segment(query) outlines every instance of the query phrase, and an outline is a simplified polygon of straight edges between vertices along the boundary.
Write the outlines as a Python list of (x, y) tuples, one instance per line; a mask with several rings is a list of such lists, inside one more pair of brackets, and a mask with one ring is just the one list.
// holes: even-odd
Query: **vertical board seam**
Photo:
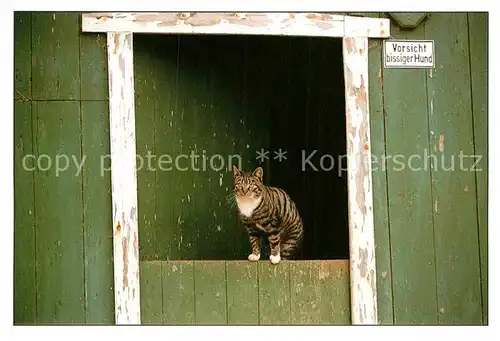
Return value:
[[(479, 215), (479, 211), (478, 190), (478, 185), (477, 172), (478, 171), (474, 172), (475, 194), (476, 223), (478, 244), (478, 261), (480, 285), (481, 313), (481, 323), (484, 324), (485, 317), (484, 314), (484, 300), (482, 287), (483, 277), (482, 269), (481, 248)], [(467, 13), (466, 17), (467, 25), (467, 46), (469, 53), (468, 59), (469, 65), (469, 76), (470, 84), (469, 88), (470, 90), (471, 108), (472, 128), (473, 150), (474, 155), (476, 155), (476, 144), (474, 111), (474, 99), (473, 95), (472, 72), (472, 59), (471, 55), (472, 53), (470, 41), (471, 40), (470, 31), (470, 22), (469, 17), (470, 13)]]
[[(395, 324), (395, 311), (394, 288), (394, 279), (392, 267), (392, 254), (391, 231), (391, 227), (390, 218), (389, 192), (388, 190), (389, 182), (387, 168), (387, 156), (384, 159), (385, 174), (386, 186), (386, 194), (387, 218), (388, 241), (389, 249), (389, 270), (391, 278), (390, 282), (391, 284), (391, 293), (392, 319), (392, 323)], [(383, 58), (382, 49), (380, 55), (381, 63), (381, 89), (382, 111), (383, 121), (384, 155), (387, 155), (387, 112), (385, 102), (384, 81), (384, 77), (385, 69), (383, 68), (384, 62)], [(377, 312), (380, 314), (380, 311)]]
[(257, 283), (258, 289), (257, 296), (258, 300), (257, 301), (258, 321), (258, 325), (261, 325), (261, 315), (260, 300), (261, 296), (260, 285), (260, 261), (257, 261), (256, 263), (257, 279)]
[[(437, 265), (436, 246), (435, 223), (434, 209), (433, 208), (435, 198), (434, 197), (433, 183), (434, 181), (434, 174), (432, 164), (429, 168), (429, 172), (431, 203), (430, 212), (431, 210), (432, 231), (433, 241), (434, 267), (434, 272), (436, 283), (435, 287), (436, 303), (436, 311), (437, 323), (439, 326), (439, 305), (438, 286)], [(425, 85), (426, 99), (428, 135), (428, 147), (430, 152), (432, 150), (431, 145), (431, 133), (429, 112), (428, 108), (429, 102), (428, 79), (428, 73), (426, 70), (425, 75)], [(423, 23), (424, 37), (427, 38), (427, 22)]]
[(227, 274), (227, 262), (226, 260), (222, 261), (224, 262), (225, 280), (225, 287), (226, 293), (225, 297), (226, 307), (226, 324), (229, 324), (229, 320), (228, 305), (228, 296), (227, 285), (228, 281)]
[(289, 309), (288, 318), (289, 324), (292, 324), (292, 294), (291, 275), (291, 271), (290, 269), (291, 267), (289, 262), (287, 262), (283, 263), (287, 265), (288, 276), (289, 278), (288, 284), (289, 284), (288, 292), (289, 290)]
[[(36, 175), (37, 171), (35, 170), (32, 174), (33, 200), (33, 221), (32, 228), (33, 226), (34, 244), (34, 255), (35, 299), (35, 311), (34, 322), (36, 323), (38, 320), (38, 269), (37, 248), (36, 207)], [(35, 153), (35, 149), (38, 149), (38, 145), (36, 139), (36, 124), (37, 122), (35, 112), (35, 104), (31, 98), (30, 109), (32, 142), (31, 148), (33, 153)], [(33, 41), (32, 37), (33, 27), (33, 15), (34, 14), (30, 13), (30, 88), (31, 96), (29, 97), (33, 98), (33, 84), (32, 80), (33, 58)], [(39, 155), (38, 150), (36, 150), (36, 155)]]
[[(156, 200), (157, 188), (158, 185), (157, 180), (157, 172), (156, 169), (153, 173), (153, 224), (156, 237), (158, 233), (158, 228), (157, 217), (158, 217), (156, 209), (157, 209), (157, 204)], [(156, 155), (156, 122), (157, 117), (156, 112), (156, 103), (157, 95), (156, 88), (156, 84), (153, 80), (153, 98), (152, 102), (153, 108), (153, 118), (152, 118), (154, 126), (153, 128), (152, 147), (153, 155), (157, 156)], [(152, 259), (156, 260), (157, 258), (161, 260), (161, 256), (159, 254), (160, 251), (158, 247), (158, 242), (155, 247), (153, 247), (154, 253)], [(141, 257), (141, 249), (139, 246), (139, 260)], [(155, 62), (153, 65), (156, 66)], [(159, 239), (157, 237), (157, 242)], [(149, 169), (146, 171), (150, 171)]]
[(255, 269), (256, 269), (257, 285), (257, 322), (259, 326), (261, 324), (260, 315), (261, 317), (260, 310), (260, 284), (259, 277), (260, 279), (259, 272), (259, 262), (256, 262)]
[(165, 311), (164, 310), (164, 300), (165, 302), (164, 295), (164, 275), (163, 266), (165, 261), (160, 261), (160, 279), (161, 297), (161, 324), (165, 324), (164, 315)]
[[(80, 177), (81, 175), (81, 203), (82, 211), (81, 215), (82, 229), (82, 240), (83, 248), (82, 246), (83, 260), (83, 307), (84, 319), (85, 323), (88, 323), (88, 317), (87, 313), (88, 307), (87, 282), (88, 278), (86, 273), (87, 269), (86, 264), (86, 239), (85, 216), (85, 198), (84, 193), (85, 189), (84, 182), (84, 170), (82, 166)], [(78, 38), (78, 57), (79, 63), (78, 72), (79, 72), (78, 76), (80, 81), (79, 92), (79, 114), (80, 136), (80, 155), (83, 159), (84, 151), (83, 145), (84, 143), (84, 138), (82, 110), (82, 93), (81, 70), (82, 66), (81, 61), (81, 36), (79, 33)], [(81, 16), (78, 16), (78, 20), (81, 25)]]
[(193, 275), (193, 303), (194, 321), (194, 325), (198, 324), (197, 323), (197, 319), (196, 302), (196, 269), (195, 271), (196, 263), (198, 262), (192, 261), (191, 260)]

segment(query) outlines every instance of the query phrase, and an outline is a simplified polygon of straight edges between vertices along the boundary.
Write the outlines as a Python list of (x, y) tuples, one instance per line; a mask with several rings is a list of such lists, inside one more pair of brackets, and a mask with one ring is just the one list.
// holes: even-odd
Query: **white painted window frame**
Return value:
[(111, 171), (113, 222), (115, 313), (115, 324), (140, 324), (140, 300), (136, 152), (133, 60), (133, 33), (170, 34), (224, 34), (334, 37), (343, 39), (348, 169), (348, 179), (351, 317), (352, 324), (378, 324), (372, 186), (368, 76), (368, 38), (390, 38), (390, 19), (356, 17), (318, 13), (144, 13), (86, 13), (82, 15), (82, 31), (107, 33), (110, 126)]

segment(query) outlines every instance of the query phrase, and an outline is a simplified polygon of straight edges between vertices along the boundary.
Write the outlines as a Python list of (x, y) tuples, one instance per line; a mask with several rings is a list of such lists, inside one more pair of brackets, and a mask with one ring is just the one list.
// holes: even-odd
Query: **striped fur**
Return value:
[(303, 239), (303, 224), (302, 219), (295, 204), (285, 191), (279, 188), (263, 185), (263, 171), (261, 167), (256, 168), (253, 172), (243, 172), (233, 165), (234, 183), (234, 193), (241, 221), (247, 229), (252, 253), (247, 257), (251, 261), (260, 260), (261, 246), (261, 238), (263, 234), (267, 235), (270, 248), (270, 261), (276, 265), (282, 259), (296, 259), (299, 255)]

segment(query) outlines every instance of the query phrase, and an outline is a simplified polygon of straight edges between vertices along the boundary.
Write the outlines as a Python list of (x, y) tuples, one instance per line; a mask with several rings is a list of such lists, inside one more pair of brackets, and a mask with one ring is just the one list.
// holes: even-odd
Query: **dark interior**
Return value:
[[(263, 166), (266, 184), (283, 188), (296, 203), (303, 217), (306, 231), (302, 259), (344, 259), (349, 257), (347, 188), (346, 153), (346, 133), (344, 85), (341, 39), (300, 37), (235, 36), (189, 36), (136, 35), (135, 42), (136, 73), (140, 74), (136, 80), (137, 121), (145, 120), (147, 109), (140, 106), (152, 94), (159, 101), (175, 92), (177, 110), (183, 110), (183, 126), (174, 133), (183, 137), (184, 145), (194, 141), (204, 145), (207, 152), (237, 153), (243, 156), (243, 168), (248, 171), (258, 166)], [(224, 185), (197, 189), (197, 194), (192, 192), (191, 182), (209, 183), (214, 178), (208, 173), (182, 172), (156, 175), (155, 182), (169, 182), (170, 193), (180, 196), (189, 188), (191, 201), (199, 198), (204, 202), (190, 206), (178, 206), (174, 203), (162, 202), (156, 190), (155, 213), (168, 206), (164, 222), (142, 228), (141, 249), (143, 259), (246, 259), (248, 243), (242, 230), (235, 232), (209, 232), (217, 223), (212, 221), (217, 216), (237, 224), (234, 208), (228, 210), (223, 187), (232, 187), (232, 172), (229, 167), (224, 170)], [(169, 123), (155, 120), (155, 136), (169, 135)], [(184, 212), (181, 238), (167, 231), (180, 228), (175, 221), (180, 210)], [(148, 75), (156, 80), (153, 94), (142, 85), (148, 81), (144, 73), (146, 69), (155, 71)], [(256, 160), (256, 151), (262, 148), (269, 152), (270, 159), (262, 163)], [(138, 131), (138, 146), (141, 136), (148, 138), (151, 130), (144, 125), (143, 132)], [(162, 77), (176, 80), (161, 91)], [(139, 203), (148, 201), (144, 197), (146, 192), (139, 183)], [(281, 162), (274, 159), (280, 148), (287, 153)], [(184, 243), (188, 242), (194, 250), (188, 252), (185, 248), (177, 245), (179, 239)], [(169, 148), (167, 143), (155, 139), (155, 148)], [(315, 153), (303, 170), (303, 162), (311, 153)], [(156, 103), (154, 111), (159, 115), (158, 106), (165, 105)], [(156, 243), (156, 247), (149, 247), (146, 243)], [(210, 191), (210, 202), (204, 195)], [(214, 172), (214, 176), (218, 182), (220, 177)]]

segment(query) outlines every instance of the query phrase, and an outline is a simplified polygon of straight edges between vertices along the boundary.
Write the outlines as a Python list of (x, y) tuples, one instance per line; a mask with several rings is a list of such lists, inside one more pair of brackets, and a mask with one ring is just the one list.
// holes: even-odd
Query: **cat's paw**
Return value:
[(253, 254), (253, 253), (249, 255), (248, 258), (249, 261), (258, 261), (260, 258), (260, 254)]
[(281, 259), (280, 254), (276, 255), (277, 256), (270, 255), (270, 260), (272, 264), (277, 264), (279, 263)]

